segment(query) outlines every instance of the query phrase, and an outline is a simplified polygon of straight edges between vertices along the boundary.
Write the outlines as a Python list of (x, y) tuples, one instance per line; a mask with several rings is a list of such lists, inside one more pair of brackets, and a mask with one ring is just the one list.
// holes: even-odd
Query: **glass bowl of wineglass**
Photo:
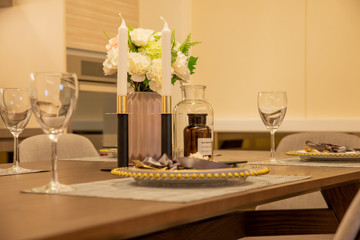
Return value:
[(275, 163), (279, 162), (275, 157), (275, 133), (281, 124), (285, 116), (287, 109), (287, 96), (286, 92), (282, 91), (273, 91), (269, 92), (258, 92), (258, 110), (261, 118), (266, 127), (270, 131), (271, 141), (271, 147), (270, 162)]
[(0, 109), (1, 117), (6, 126), (14, 137), (14, 154), (13, 167), (6, 169), (0, 169), (0, 172), (15, 173), (22, 173), (31, 172), (31, 170), (20, 167), (19, 164), (18, 138), (25, 128), (31, 116), (31, 107), (28, 94), (28, 89), (22, 88), (4, 88), (0, 90)]
[(78, 80), (76, 74), (72, 73), (63, 73), (51, 72), (49, 73), (31, 73), (30, 76), (29, 88), (30, 100), (34, 115), (37, 121), (45, 134), (47, 134), (52, 144), (52, 173), (50, 183), (42, 187), (33, 188), (32, 192), (53, 193), (64, 192), (73, 190), (72, 187), (59, 183), (57, 169), (57, 143), (58, 139), (64, 132), (72, 116), (75, 109), (78, 97)]

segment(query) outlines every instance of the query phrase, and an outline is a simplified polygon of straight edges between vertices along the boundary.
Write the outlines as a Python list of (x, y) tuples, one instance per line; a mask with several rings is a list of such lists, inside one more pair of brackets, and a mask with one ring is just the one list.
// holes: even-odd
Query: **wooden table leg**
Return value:
[(245, 216), (246, 230), (246, 235), (249, 236), (275, 235), (308, 234), (319, 234), (334, 233), (338, 226), (352, 200), (360, 187), (360, 182), (357, 182), (348, 184), (336, 186), (336, 187), (321, 190), (325, 200), (328, 205), (329, 209), (315, 209), (293, 210), (272, 210), (262, 211), (246, 212)]
[(354, 183), (353, 183), (336, 187), (335, 188), (325, 189), (321, 191), (324, 198), (329, 207), (334, 213), (338, 220), (340, 222), (350, 204), (357, 192), (360, 187), (360, 182), (356, 182)]

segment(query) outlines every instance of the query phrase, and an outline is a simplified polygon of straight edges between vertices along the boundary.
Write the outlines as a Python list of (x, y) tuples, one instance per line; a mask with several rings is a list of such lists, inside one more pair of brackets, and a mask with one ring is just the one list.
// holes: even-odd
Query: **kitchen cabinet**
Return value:
[(71, 48), (101, 52), (106, 52), (105, 45), (107, 44), (108, 40), (104, 33), (105, 32), (109, 37), (113, 37), (117, 35), (117, 29), (120, 25), (121, 19), (118, 14), (121, 13), (127, 23), (134, 27), (138, 27), (139, 23), (139, 0), (66, 0), (66, 44), (67, 48)]

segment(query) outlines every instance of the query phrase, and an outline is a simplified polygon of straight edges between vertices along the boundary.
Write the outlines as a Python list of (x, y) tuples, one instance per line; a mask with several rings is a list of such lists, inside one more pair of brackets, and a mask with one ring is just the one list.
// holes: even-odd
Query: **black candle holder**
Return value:
[(171, 102), (171, 96), (162, 96), (162, 104), (161, 125), (161, 155), (165, 154), (170, 158), (172, 158), (172, 123)]
[(129, 155), (129, 151), (128, 130), (128, 123), (127, 102), (127, 96), (118, 96), (117, 101), (117, 167), (128, 167), (129, 161), (128, 163)]

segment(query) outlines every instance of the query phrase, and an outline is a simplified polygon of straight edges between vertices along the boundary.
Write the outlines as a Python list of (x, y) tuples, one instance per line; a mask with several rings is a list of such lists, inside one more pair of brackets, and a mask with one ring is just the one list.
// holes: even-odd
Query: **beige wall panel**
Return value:
[(152, 29), (156, 31), (161, 31), (165, 23), (160, 19), (160, 16), (164, 17), (168, 23), (170, 29), (175, 29), (176, 39), (182, 42), (191, 30), (191, 0), (140, 0), (140, 6), (139, 10), (140, 26), (143, 28), (148, 28)]
[(359, 88), (360, 90), (360, 0), (309, 0), (307, 10), (307, 56), (306, 60), (307, 72), (306, 78), (307, 82), (307, 117), (314, 118), (360, 118), (360, 111), (359, 107), (360, 99)]
[[(63, 0), (14, 0), (12, 7), (0, 9), (0, 64), (1, 68), (0, 75), (0, 88), (28, 88), (29, 74), (35, 71), (65, 71), (65, 55), (64, 4)], [(32, 117), (27, 127), (38, 127), (34, 117)], [(3, 121), (0, 121), (0, 127), (4, 127)]]
[(193, 39), (202, 41), (202, 44), (193, 49), (193, 55), (199, 56), (198, 65), (196, 73), (193, 77), (195, 83), (207, 84), (207, 97), (213, 106), (216, 118), (224, 119), (259, 118), (257, 110), (257, 92), (268, 90), (283, 90), (288, 92), (288, 112), (286, 118), (303, 118), (305, 113), (304, 65), (305, 51), (304, 47), (305, 27), (305, 0), (289, 0), (227, 0), (217, 1), (195, 0), (192, 6), (192, 25)]
[(106, 52), (105, 46), (108, 42), (104, 32), (110, 37), (113, 37), (117, 35), (117, 30), (121, 22), (121, 17), (117, 14), (121, 13), (127, 23), (134, 27), (138, 27), (139, 15), (139, 0), (66, 0), (66, 43), (67, 47), (102, 52)]

